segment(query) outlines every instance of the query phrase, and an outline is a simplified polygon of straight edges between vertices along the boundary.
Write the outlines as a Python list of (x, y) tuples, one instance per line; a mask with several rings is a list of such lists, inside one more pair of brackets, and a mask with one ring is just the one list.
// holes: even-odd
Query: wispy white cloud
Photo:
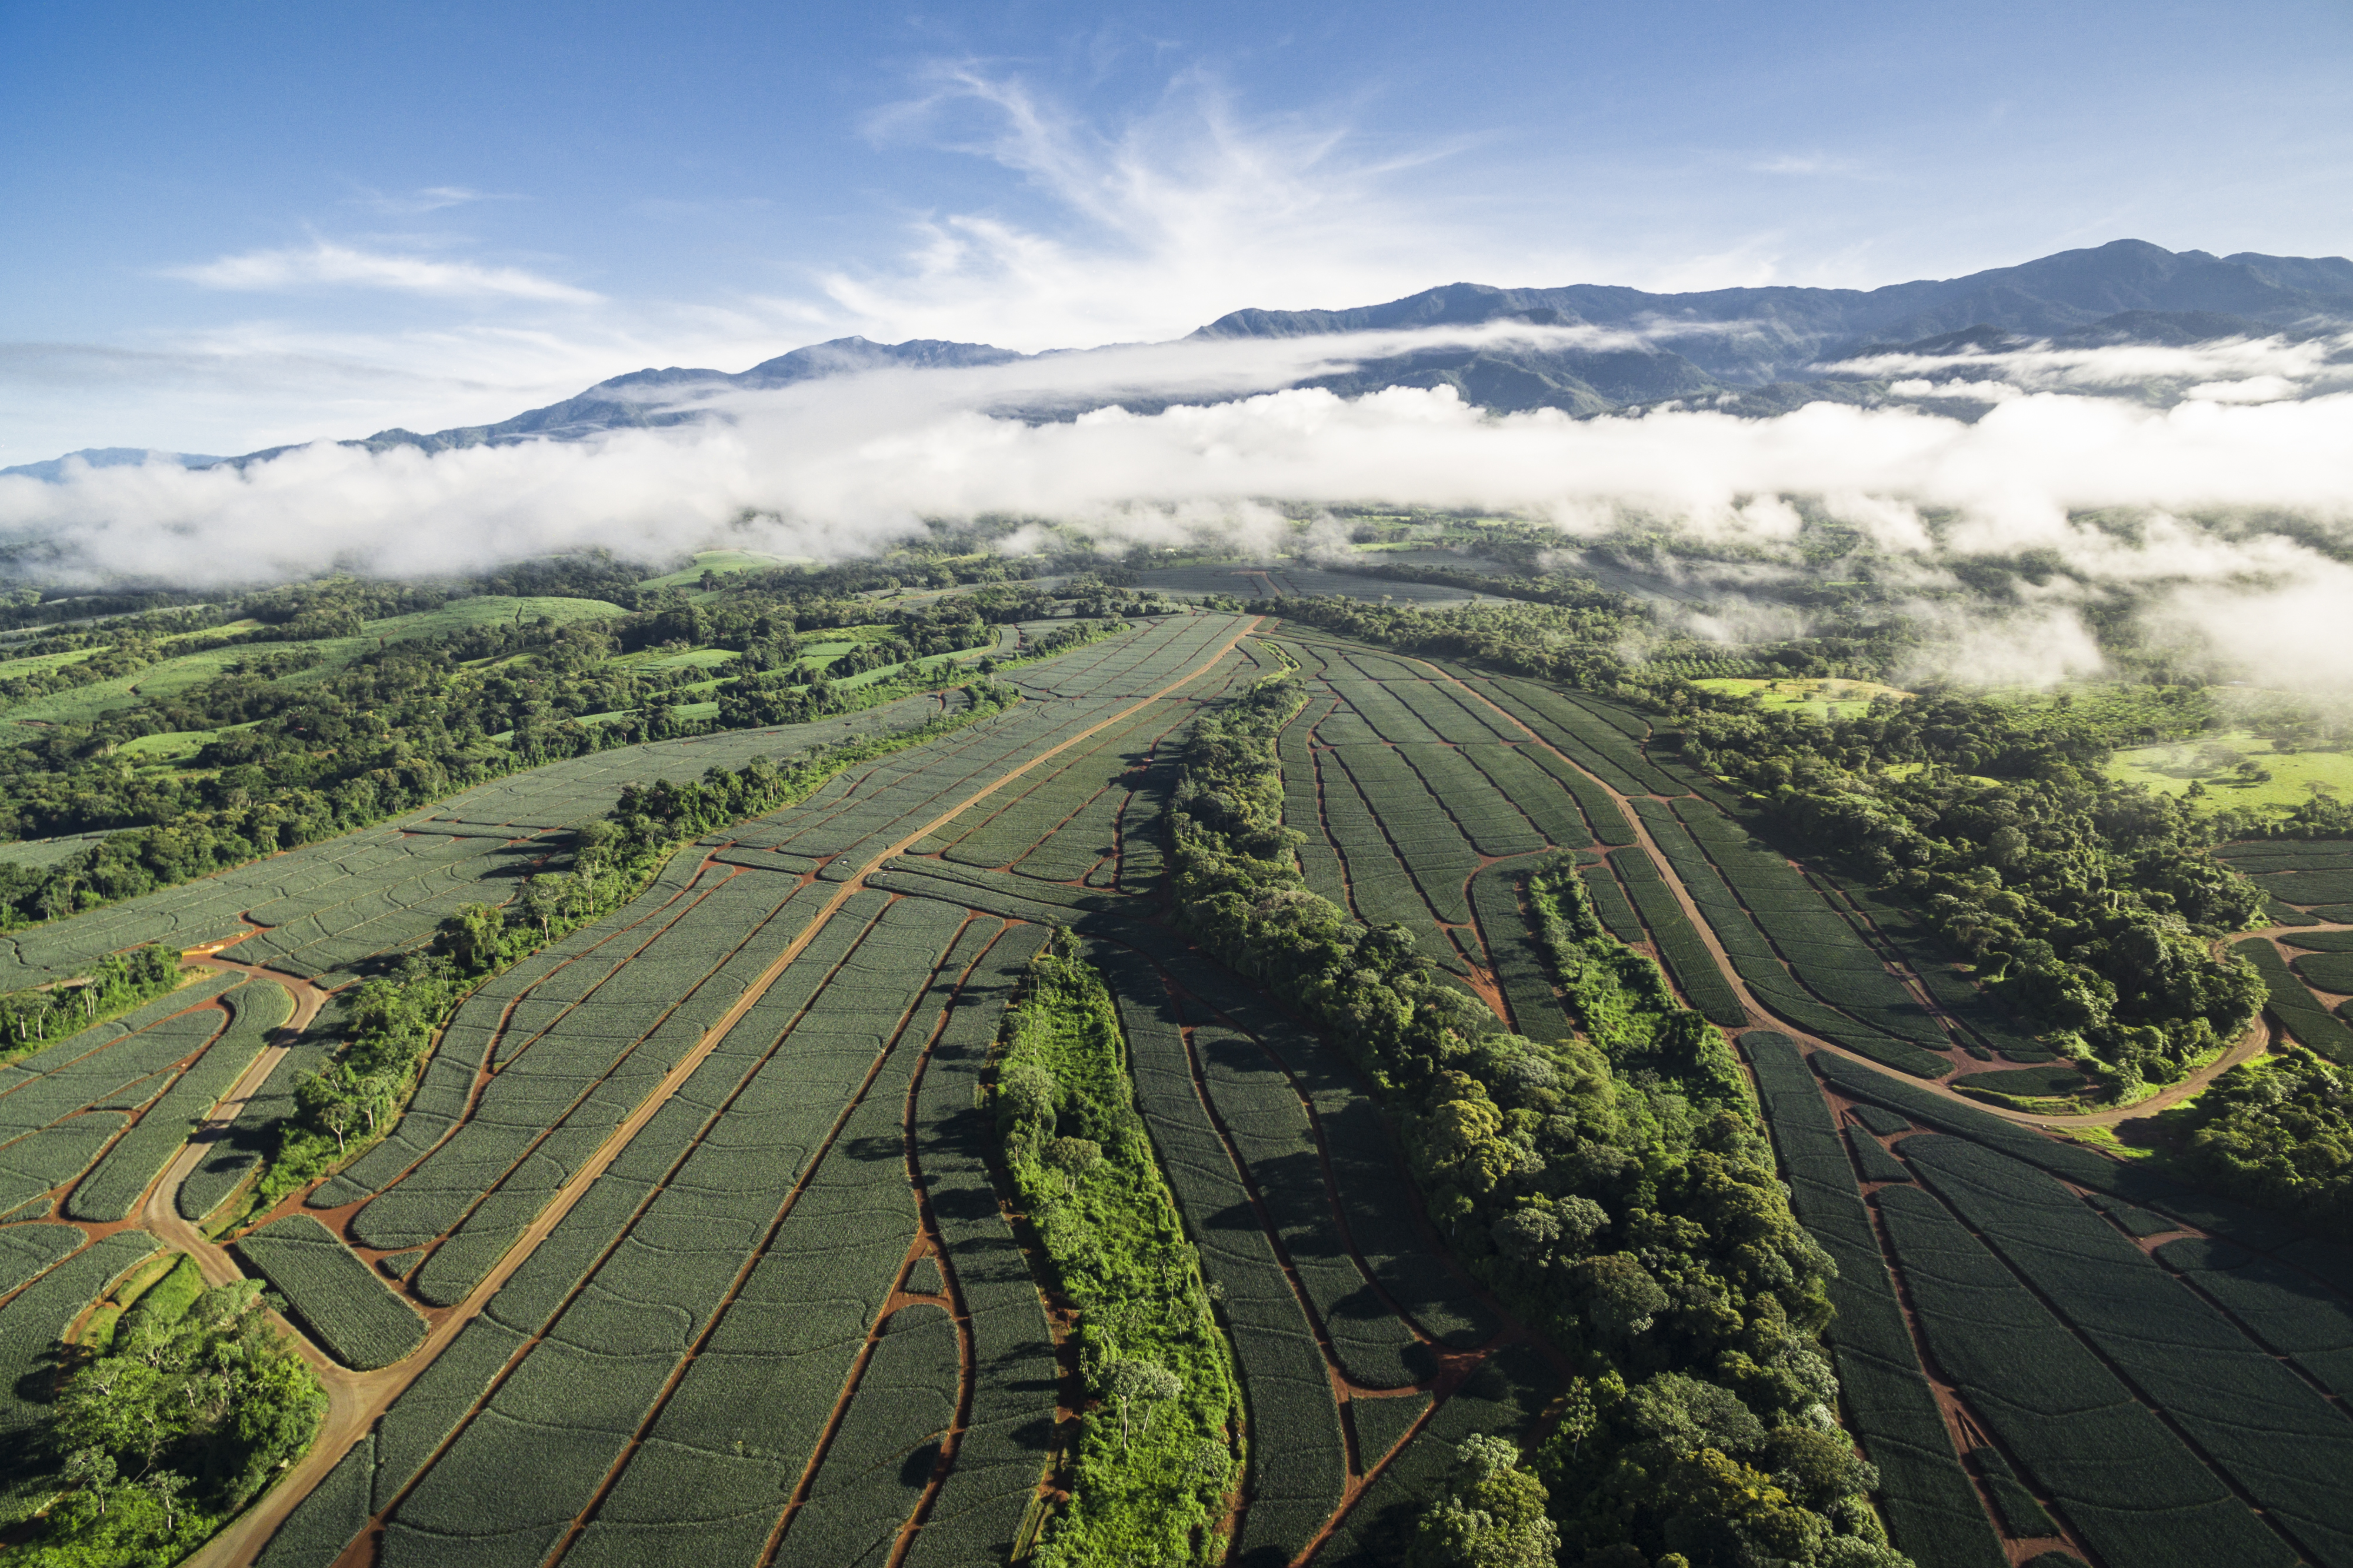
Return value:
[(822, 269), (817, 285), (839, 318), (878, 334), (981, 339), (1025, 349), (1172, 337), (1240, 307), (1303, 308), (1373, 302), (1466, 277), (1521, 283), (1570, 276), (1581, 259), (1565, 249), (1528, 249), (1509, 237), (1512, 227), (1441, 194), (1428, 174), (1461, 150), (1448, 142), (1380, 151), (1341, 112), (1251, 119), (1204, 72), (1180, 74), (1158, 100), (1113, 126), (1092, 125), (1018, 79), (966, 62), (934, 68), (919, 95), (873, 117), (868, 129), (881, 143), (918, 142), (970, 155), (1018, 178), (1025, 200), (910, 215), (908, 246), (895, 259)]
[(2353, 332), (2295, 340), (2283, 335), (2226, 338), (2189, 345), (2111, 345), (2061, 348), (2042, 342), (1999, 351), (1970, 349), (1952, 354), (1894, 353), (1855, 357), (1822, 368), (1854, 375), (1910, 378), (1900, 384), (1908, 395), (1941, 395), (1999, 401), (2019, 391), (2103, 390), (2156, 385), (2206, 401), (2263, 402), (2353, 381)]
[[(2022, 395), (1969, 424), (1907, 411), (1818, 404), (1769, 421), (1685, 411), (1578, 421), (1548, 410), (1495, 418), (1440, 392), (1399, 388), (1349, 402), (1317, 391), (1284, 391), (1135, 416), (1111, 406), (1063, 422), (1032, 426), (980, 410), (1039, 396), (1107, 397), (1150, 386), (1177, 395), (1293, 374), (1333, 346), (1296, 339), (1058, 355), (984, 371), (866, 374), (723, 400), (723, 417), (673, 430), (427, 456), (321, 447), (241, 473), (103, 470), (61, 485), (0, 489), (0, 530), (47, 540), (84, 570), (164, 573), (206, 581), (227, 571), (314, 569), (331, 557), (388, 571), (427, 571), (587, 543), (641, 552), (695, 548), (750, 524), (773, 548), (819, 555), (866, 549), (926, 519), (1014, 513), (1076, 521), (1123, 538), (1163, 538), (1261, 514), (1264, 500), (1510, 509), (1578, 523), (1630, 512), (1707, 537), (1778, 549), (1797, 525), (1784, 497), (1818, 497), (1892, 549), (1972, 552), (2052, 549), (2107, 582), (2277, 580), (2315, 555), (2276, 534), (2253, 544), (2182, 520), (2205, 509), (2277, 507), (2344, 531), (2353, 520), (2353, 394), (2252, 405), (2191, 402), (2161, 411), (2111, 398)], [(2070, 513), (2109, 506), (2163, 512), (2129, 537), (2080, 524)], [(1933, 538), (1920, 516), (1950, 513)]]
[(364, 188), (353, 200), (354, 204), (391, 216), (419, 216), (453, 207), (484, 202), (518, 200), (513, 195), (483, 192), (455, 184), (426, 187), (401, 193), (389, 193)]
[(373, 289), (438, 297), (486, 298), (579, 305), (599, 302), (600, 295), (519, 268), (371, 251), (319, 239), (309, 247), (258, 250), (221, 258), (209, 263), (166, 269), (166, 273), (215, 289), (272, 292), (322, 287)]
[(1775, 155), (1750, 163), (1747, 166), (1751, 173), (1799, 177), (1851, 175), (1860, 172), (1862, 166), (1859, 160), (1815, 153), (1803, 154), (1787, 153)]

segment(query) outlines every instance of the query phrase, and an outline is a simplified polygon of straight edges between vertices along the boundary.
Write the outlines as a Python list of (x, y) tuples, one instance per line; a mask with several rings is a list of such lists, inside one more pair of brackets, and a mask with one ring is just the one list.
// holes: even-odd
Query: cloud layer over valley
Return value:
[[(1400, 347), (1402, 333), (1188, 344), (1045, 356), (983, 369), (869, 372), (697, 405), (703, 417), (671, 428), (430, 453), (317, 445), (241, 468), (71, 468), (61, 484), (0, 478), (0, 528), (26, 568), (64, 579), (227, 584), (340, 568), (418, 575), (593, 545), (647, 559), (723, 543), (822, 559), (868, 552), (937, 521), (1004, 515), (1075, 524), (1112, 544), (1174, 542), (1207, 535), (1267, 547), (1284, 529), (1276, 506), (1377, 504), (1518, 512), (1550, 521), (1570, 539), (1595, 539), (1632, 521), (1775, 559), (1799, 532), (1800, 498), (1935, 583), (1951, 558), (2047, 552), (2067, 570), (2015, 629), (2065, 667), (2084, 582), (2154, 595), (2151, 629), (2253, 665), (2295, 647), (2327, 683), (2353, 685), (2353, 653), (2337, 654), (2353, 574), (2318, 550), (2353, 525), (2353, 393), (2275, 401), (2196, 395), (2169, 406), (2033, 387), (2036, 364), (2004, 380), (2008, 394), (1973, 422), (1912, 408), (1814, 404), (1767, 420), (1686, 408), (1579, 420), (1552, 410), (1493, 416), (1443, 388), (1396, 387), (1351, 400), (1317, 389), (1263, 390)], [(2210, 352), (2182, 374), (2275, 375), (2293, 344)], [(1511, 326), (1418, 334), (1416, 342), (1548, 336), (1598, 347), (1632, 341), (1591, 330)], [(2068, 362), (2078, 384), (2126, 378), (2123, 359), (2160, 350), (2080, 351)], [(1029, 422), (987, 412), (1045, 401), (1092, 410), (1060, 421)], [(2261, 512), (2299, 519), (2304, 536), (2210, 521)], [(2084, 521), (2092, 508), (2131, 514), (2128, 527)], [(1098, 405), (1118, 397), (1158, 411)]]

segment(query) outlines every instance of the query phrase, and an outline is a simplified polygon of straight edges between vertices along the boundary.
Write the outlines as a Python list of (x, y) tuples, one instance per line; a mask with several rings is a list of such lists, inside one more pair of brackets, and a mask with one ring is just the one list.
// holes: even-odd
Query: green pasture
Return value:
[(808, 563), (811, 558), (776, 555), (754, 552), (723, 550), (693, 553), (691, 564), (681, 570), (640, 581), (638, 586), (649, 588), (671, 587), (694, 588), (706, 570), (723, 574)]
[(726, 665), (740, 657), (732, 649), (706, 647), (673, 653), (633, 656), (622, 661), (640, 669), (712, 668)]
[[(2313, 797), (2314, 786), (2353, 796), (2353, 752), (2278, 752), (2266, 739), (2240, 729), (2189, 740), (2116, 752), (2105, 770), (2110, 777), (2172, 795), (2184, 795), (2193, 783), (2203, 783), (2210, 800), (2219, 805), (2289, 809)], [(2271, 776), (2265, 781), (2241, 774), (2241, 764), (2250, 763)]]
[(1851, 716), (1864, 711), (1874, 699), (1884, 696), (1901, 699), (1912, 696), (1910, 692), (1874, 682), (1839, 679), (1791, 678), (1783, 679), (1704, 678), (1691, 683), (1700, 688), (1727, 695), (1754, 697), (1763, 708), (1771, 710), (1801, 710), (1819, 719)]
[(224, 733), (253, 728), (260, 720), (215, 730), (158, 732), (124, 742), (113, 750), (113, 756), (132, 758), (144, 766), (174, 764), (193, 757), (206, 744)]
[(98, 648), (88, 648), (45, 655), (30, 656), (0, 661), (0, 679), (11, 679), (58, 668), (89, 659), (101, 650)]

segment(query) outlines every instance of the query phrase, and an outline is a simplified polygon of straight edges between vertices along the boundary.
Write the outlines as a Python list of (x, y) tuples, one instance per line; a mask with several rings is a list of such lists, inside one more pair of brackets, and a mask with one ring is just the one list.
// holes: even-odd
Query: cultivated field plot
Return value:
[(2353, 1431), (2339, 1394), (2353, 1353), (2353, 1250), (2299, 1236), (2287, 1225), (1964, 1106), (1828, 1051), (1805, 1057), (1787, 1036), (1756, 1030), (1742, 1037), (1799, 1218), (1840, 1263), (1831, 1341), (1857, 1440), (1883, 1474), (1881, 1499), (1898, 1545), (1925, 1564), (1993, 1565), (2004, 1557), (1992, 1531), (2017, 1552), (2078, 1544), (2113, 1563), (2353, 1563), (2353, 1504), (2341, 1482), (2353, 1469)]
[(2295, 913), (2300, 918), (2282, 923), (2353, 922), (2353, 842), (2324, 840), (2264, 840), (2222, 846), (2214, 854), (2249, 877), (2273, 901), (2274, 915)]
[[(1713, 797), (1725, 792), (1677, 760), (1652, 760), (1641, 716), (1590, 697), (1352, 646), (1322, 637), (1280, 631), (1270, 637), (1300, 663), (1312, 700), (1279, 739), (1287, 824), (1306, 836), (1298, 858), (1310, 887), (1374, 923), (1403, 923), (1432, 962), (1482, 988), (1492, 980), (1514, 1024), (1539, 1032), (1559, 1029), (1547, 983), (1502, 889), (1508, 868), (1542, 851), (1602, 849), (1604, 857), (1580, 871), (1604, 921), (1622, 941), (1649, 943), (1691, 1005), (1729, 1029), (1747, 1026), (1751, 1013), (1674, 891), (1685, 889), (1750, 994), (1779, 1018), (1865, 1057), (1926, 1078), (1947, 1078), (1959, 1068), (1940, 1014), (1973, 1026), (1962, 1041), (1975, 1057), (2048, 1061), (1968, 980), (1925, 954), (1925, 942), (1906, 917), (1832, 888), (1757, 845)], [(1637, 843), (1636, 819), (1664, 861)]]
[[(1447, 1465), (1426, 1458), (1419, 1422), (1441, 1436), (1478, 1409), (1493, 1429), (1518, 1425), (1557, 1387), (1557, 1376), (1514, 1350), (1507, 1328), (1440, 1258), (1418, 1218), (1419, 1205), (1373, 1101), (1338, 1058), (1244, 982), (1197, 955), (1124, 897), (912, 856), (893, 861), (877, 886), (976, 910), (1077, 927), (1118, 1001), (1143, 1117), (1219, 1295), (1249, 1402), (1253, 1468), (1236, 1561), (1288, 1562), (1344, 1503), (1343, 1539), (1318, 1562), (1398, 1562), (1415, 1514)], [(1483, 1352), (1476, 1367), (1440, 1370), (1438, 1354)], [(1414, 1483), (1388, 1478), (1409, 1462)]]
[[(155, 1115), (157, 1127), (185, 1124), (187, 1094), (172, 1093), (185, 1079), (209, 1086), (215, 1098), (249, 1060), (259, 1044), (215, 1043), (231, 1018), (213, 999), (244, 977), (205, 979), (146, 1004), (123, 1018), (67, 1037), (0, 1069), (0, 1223), (47, 1218), (62, 1192), (77, 1218), (116, 1219), (161, 1166), (137, 1170), (146, 1146), (124, 1133)], [(84, 1204), (74, 1185), (103, 1160), (107, 1168), (96, 1179), (103, 1190)], [(244, 1058), (219, 1077), (241, 1049)], [(109, 1149), (126, 1150), (119, 1162)]]
[(392, 1293), (363, 1261), (316, 1220), (297, 1214), (245, 1234), (237, 1242), (238, 1255), (286, 1300), (290, 1310), (313, 1340), (343, 1363), (362, 1371), (386, 1365), (413, 1352), (426, 1338), (426, 1324), (415, 1310)]
[(2233, 943), (2232, 951), (2252, 962), (2263, 978), (2268, 992), (2266, 1009), (2297, 1042), (2339, 1064), (2353, 1064), (2353, 1031), (2307, 984), (2315, 978), (2306, 967), (2316, 959), (2337, 960), (2346, 955), (2324, 954), (2297, 958), (2293, 970), (2279, 948), (2264, 937), (2250, 937)]
[(0, 989), (15, 989), (67, 976), (105, 953), (153, 941), (185, 948), (247, 934), (233, 956), (335, 985), (364, 973), (372, 962), (428, 940), (438, 922), (464, 903), (503, 901), (556, 846), (543, 840), (607, 812), (624, 784), (696, 777), (711, 766), (733, 768), (762, 754), (781, 761), (819, 746), (922, 727), (941, 713), (940, 700), (925, 694), (839, 719), (786, 729), (735, 731), (593, 753), (475, 787), (410, 817), (308, 847), (112, 907), (15, 933), (0, 945)]
[(12, 1460), (0, 1469), (0, 1495), (15, 1490), (25, 1475), (44, 1472), (15, 1458), (35, 1438), (47, 1407), (44, 1399), (57, 1346), (83, 1311), (99, 1300), (115, 1280), (153, 1256), (159, 1245), (144, 1232), (122, 1229), (92, 1242), (80, 1227), (60, 1225), (0, 1226), (0, 1453)]
[[(1319, 638), (1284, 634), (1269, 639), (1298, 663), (1311, 700), (1278, 739), (1283, 772), (1285, 825), (1303, 834), (1299, 864), (1311, 888), (1373, 924), (1403, 924), (1432, 962), (1459, 977), (1485, 976), (1491, 964), (1473, 913), (1473, 879), (1501, 861), (1530, 863), (1545, 854), (1591, 847), (1597, 833), (1578, 792), (1587, 791), (1609, 838), (1623, 827), (1605, 791), (1504, 713), (1419, 664)], [(1558, 1032), (1525, 984), (1521, 994), (1542, 1029)], [(1522, 963), (1514, 971), (1525, 982), (1535, 979)]]
[[(1395, 1562), (1454, 1436), (1525, 1422), (1559, 1384), (1436, 1253), (1375, 1105), (1339, 1061), (1256, 993), (1147, 919), (1159, 863), (1127, 842), (1130, 811), (1159, 813), (1147, 781), (1198, 701), (1279, 665), (1270, 652), (1217, 654), (1241, 623), (1200, 616), (1029, 670), (1034, 700), (930, 746), (859, 769), (799, 805), (713, 837), (644, 900), (506, 974), (461, 1010), (399, 1134), (310, 1200), (364, 1258), (391, 1254), (420, 1302), (485, 1304), (280, 1531), (263, 1562), (327, 1564), (364, 1537), (385, 1563), (884, 1562), (902, 1547), (910, 1564), (1002, 1563), (1049, 1464), (1060, 1384), (1038, 1281), (1001, 1215), (974, 1092), (1009, 989), (1054, 924), (1081, 926), (1118, 994), (1145, 1110), (1236, 1342), (1258, 1467), (1239, 1521), (1243, 1561), (1289, 1562), (1352, 1501), (1331, 1561)], [(560, 1194), (567, 1206), (535, 1246), (514, 1244)], [(861, 867), (897, 846), (906, 849), (854, 889)]]
[(1890, 969), (1886, 954), (1872, 946), (1807, 877), (1782, 857), (1756, 845), (1743, 829), (1705, 800), (1689, 797), (1672, 802), (1641, 799), (1636, 809), (1752, 994), (1783, 1018), (1873, 1060), (1923, 1077), (1936, 1078), (1953, 1070), (1949, 1037)]

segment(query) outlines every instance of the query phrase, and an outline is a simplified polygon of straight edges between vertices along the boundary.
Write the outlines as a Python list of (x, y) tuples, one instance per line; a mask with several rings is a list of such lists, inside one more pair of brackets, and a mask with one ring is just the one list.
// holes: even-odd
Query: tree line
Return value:
[(1552, 1533), (1567, 1559), (1606, 1564), (1753, 1560), (1858, 1567), (1903, 1563), (1864, 1497), (1875, 1479), (1833, 1432), (1838, 1385), (1815, 1336), (1827, 1320), (1829, 1258), (1790, 1215), (1753, 1100), (1720, 1032), (1674, 1004), (1662, 978), (1605, 935), (1571, 876), (1546, 884), (1556, 949), (1588, 1038), (1539, 1041), (1501, 1031), (1485, 1007), (1436, 979), (1403, 927), (1369, 928), (1305, 888), (1283, 826), (1275, 736), (1305, 702), (1297, 682), (1278, 675), (1198, 721), (1187, 742), (1171, 821), (1179, 917), (1211, 952), (1288, 998), (1349, 1052), (1396, 1118), (1433, 1219), (1475, 1274), (1557, 1345), (1575, 1368), (1565, 1417), (1532, 1457), (1483, 1449), (1465, 1459), (1462, 1488), (1431, 1509), (1413, 1548), (1419, 1564), (1547, 1562)]

